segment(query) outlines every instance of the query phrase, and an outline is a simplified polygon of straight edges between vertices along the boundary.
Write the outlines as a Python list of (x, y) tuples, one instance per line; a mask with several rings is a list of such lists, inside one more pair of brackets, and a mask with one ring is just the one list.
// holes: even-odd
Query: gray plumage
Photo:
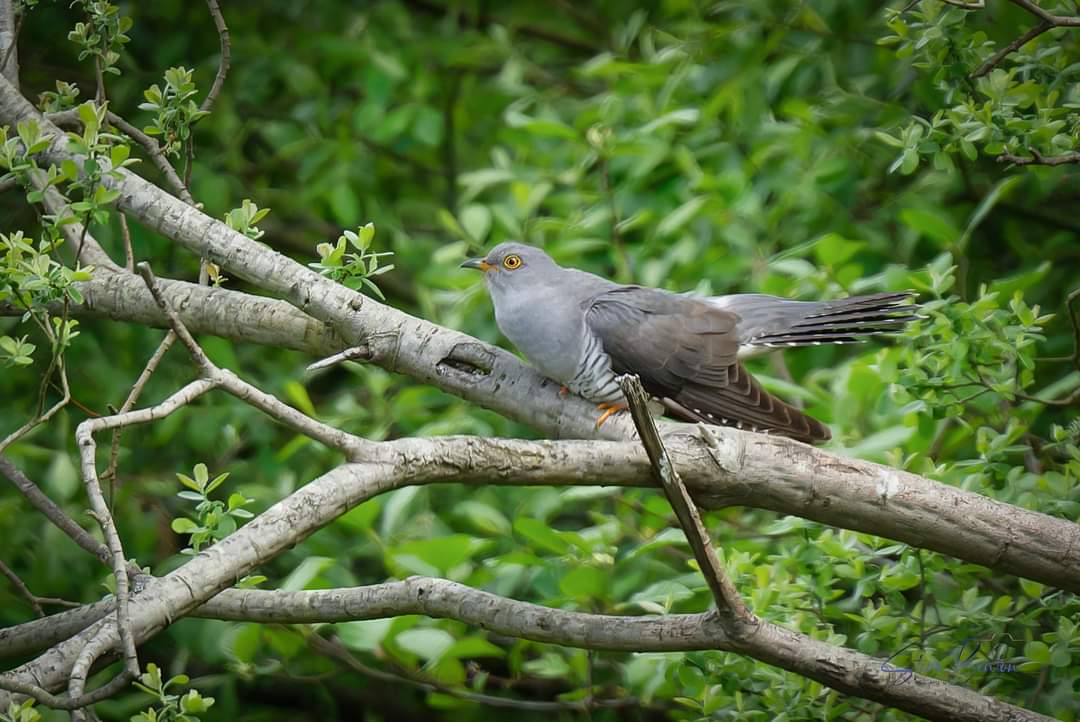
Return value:
[(705, 298), (638, 286), (622, 285), (585, 272), (560, 267), (542, 250), (519, 243), (502, 243), (484, 258), (467, 261), (463, 266), (483, 270), (500, 330), (541, 372), (591, 401), (611, 404), (623, 400), (616, 378), (621, 373), (638, 374), (645, 389), (663, 402), (669, 414), (680, 419), (776, 433), (811, 443), (830, 439), (829, 428), (765, 391), (740, 363), (740, 358), (777, 347), (854, 342), (865, 336), (894, 331), (915, 317), (916, 306), (905, 303), (913, 293), (878, 294), (824, 302), (799, 302), (754, 293)]

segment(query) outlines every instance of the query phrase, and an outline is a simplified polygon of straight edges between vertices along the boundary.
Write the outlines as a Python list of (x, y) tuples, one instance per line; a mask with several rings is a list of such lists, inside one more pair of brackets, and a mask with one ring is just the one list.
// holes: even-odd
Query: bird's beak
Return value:
[(460, 267), (479, 270), (486, 272), (494, 267), (482, 258), (471, 258), (462, 263)]

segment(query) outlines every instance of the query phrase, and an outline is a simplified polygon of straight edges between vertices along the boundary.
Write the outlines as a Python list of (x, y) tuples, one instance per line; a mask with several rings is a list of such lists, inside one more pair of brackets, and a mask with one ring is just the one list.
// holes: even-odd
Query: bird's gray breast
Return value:
[(527, 291), (500, 295), (495, 302), (496, 322), (501, 331), (540, 372), (566, 386), (575, 393), (596, 402), (615, 401), (621, 398), (621, 393), (611, 368), (611, 362), (598, 337), (588, 329), (579, 294), (569, 293), (557, 286), (537, 286)]
[(529, 361), (548, 377), (566, 384), (574, 377), (585, 342), (584, 318), (576, 303), (549, 287), (545, 286), (523, 292), (501, 295), (495, 304), (496, 321), (500, 330)]

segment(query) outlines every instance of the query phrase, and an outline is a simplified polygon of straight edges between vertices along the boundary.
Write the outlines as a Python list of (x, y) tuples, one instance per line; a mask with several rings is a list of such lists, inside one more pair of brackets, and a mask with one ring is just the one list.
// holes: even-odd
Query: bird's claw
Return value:
[(597, 405), (597, 409), (604, 412), (596, 421), (595, 428), (598, 429), (613, 415), (628, 409), (628, 405), (624, 402), (617, 402), (615, 403), (602, 403)]

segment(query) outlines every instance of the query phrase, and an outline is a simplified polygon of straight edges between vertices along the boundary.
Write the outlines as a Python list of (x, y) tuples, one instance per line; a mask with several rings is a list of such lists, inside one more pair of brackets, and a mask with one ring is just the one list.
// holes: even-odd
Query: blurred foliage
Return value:
[[(1045, 33), (977, 79), (970, 76), (1036, 19), (1011, 3), (971, 12), (930, 0), (884, 5), (840, 2), (458, 3), (228, 3), (225, 9), (233, 40), (233, 68), (211, 115), (200, 119), (196, 107), (217, 71), (218, 37), (202, 3), (129, 3), (32, 4), (20, 42), (24, 92), (56, 111), (96, 94), (94, 61), (105, 65), (111, 110), (184, 146), (193, 196), (211, 214), (284, 253), (360, 284), (377, 270), (370, 253), (394, 252), (394, 268), (378, 279), (389, 304), (497, 343), (490, 307), (475, 276), (456, 268), (462, 258), (507, 238), (543, 245), (561, 262), (633, 282), (701, 292), (755, 291), (807, 299), (912, 287), (922, 293), (927, 317), (896, 343), (800, 350), (753, 367), (767, 386), (833, 426), (835, 451), (895, 465), (1007, 502), (1073, 520), (1080, 518), (1080, 430), (1074, 393), (1080, 383), (1066, 298), (1080, 279), (1080, 166), (1014, 168), (994, 161), (1001, 153), (1056, 155), (1078, 150), (1080, 33), (1063, 29)], [(410, 616), (320, 628), (366, 664), (406, 679), (438, 682), (444, 691), (429, 692), (344, 668), (292, 629), (186, 619), (148, 643), (140, 655), (215, 697), (201, 719), (488, 719), (493, 712), (448, 692), (465, 688), (522, 700), (636, 696), (641, 711), (595, 710), (591, 719), (903, 720), (910, 717), (733, 654), (598, 654), (496, 637), (451, 621)], [(939, 677), (1068, 720), (1075, 718), (1080, 687), (1080, 606), (1072, 595), (890, 541), (759, 510), (727, 509), (707, 517), (730, 574), (757, 614), (815, 637), (882, 657), (882, 663)], [(657, 490), (442, 487), (404, 488), (364, 503), (259, 571), (278, 589), (330, 588), (428, 573), (542, 605), (607, 613), (656, 614), (704, 610), (711, 601), (666, 501)], [(177, 500), (175, 474), (200, 462), (229, 477), (221, 492), (259, 512), (341, 460), (225, 395), (210, 395), (159, 423), (125, 432), (111, 497), (128, 553), (160, 574), (181, 565), (188, 498)], [(378, 368), (348, 364), (309, 378), (301, 355), (204, 338), (210, 357), (321, 420), (373, 439), (454, 433), (527, 437), (530, 429)], [(12, 459), (87, 528), (72, 429), (85, 414), (120, 405), (163, 332), (86, 319), (67, 357), (75, 404), (9, 450)], [(0, 485), (2, 556), (36, 593), (86, 602), (99, 599), (109, 574)], [(51, 347), (37, 328), (0, 318), (15, 367), (0, 374), (4, 435), (33, 415), (49, 360), (24, 349)], [(195, 278), (199, 261), (132, 222), (134, 251), (161, 275)], [(17, 193), (0, 194), (5, 240), (40, 256), (38, 219)], [(158, 401), (194, 374), (183, 353), (173, 350), (151, 380), (142, 402)], [(135, 691), (98, 706), (102, 719), (126, 719), (147, 705)], [(11, 586), (1, 585), (0, 622), (10, 625), (32, 617)], [(124, 257), (115, 213), (92, 228), (116, 259)], [(111, 201), (77, 194), (99, 216)], [(516, 709), (519, 720), (552, 716)]]

